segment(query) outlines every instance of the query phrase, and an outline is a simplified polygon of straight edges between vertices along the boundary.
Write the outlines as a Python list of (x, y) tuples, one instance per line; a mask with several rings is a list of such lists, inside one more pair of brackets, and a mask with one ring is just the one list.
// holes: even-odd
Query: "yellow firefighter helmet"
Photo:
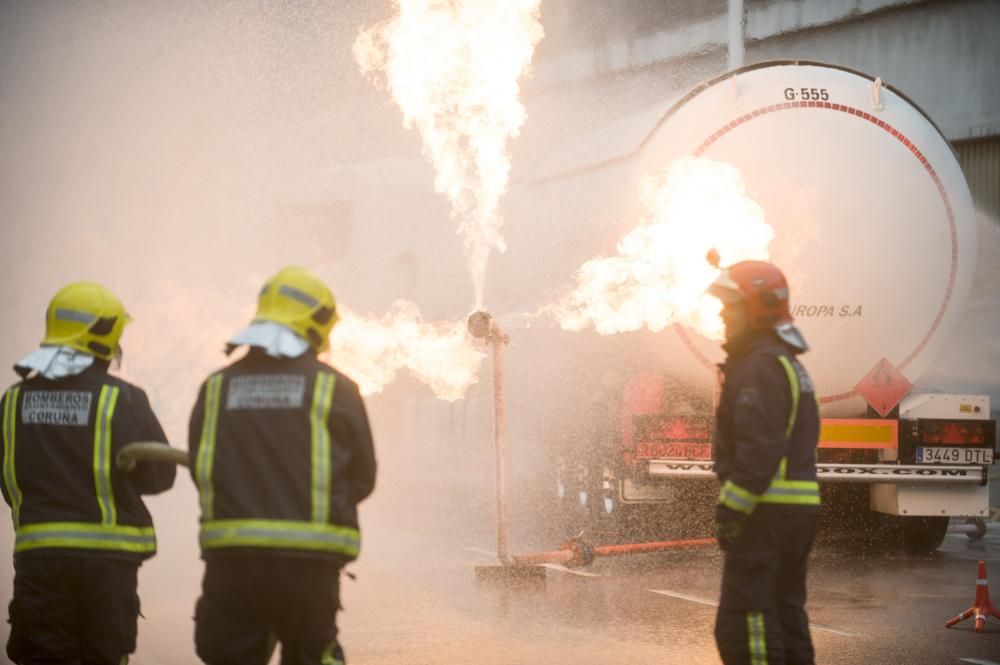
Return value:
[(330, 333), (338, 318), (334, 296), (328, 287), (318, 278), (304, 268), (291, 266), (281, 270), (267, 281), (260, 293), (254, 321), (270, 321), (285, 325), (308, 341), (313, 350), (318, 353), (328, 349)]
[(125, 325), (131, 321), (121, 302), (111, 291), (100, 285), (90, 282), (74, 282), (60, 289), (51, 300), (46, 315), (46, 327), (42, 345), (67, 346), (105, 360), (111, 361), (118, 351), (120, 339)]

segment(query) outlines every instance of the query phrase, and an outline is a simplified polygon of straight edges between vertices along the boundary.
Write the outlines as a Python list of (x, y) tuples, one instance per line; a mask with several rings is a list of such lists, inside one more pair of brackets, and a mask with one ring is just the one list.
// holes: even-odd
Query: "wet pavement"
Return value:
[[(342, 636), (350, 662), (368, 665), (558, 663), (577, 665), (719, 663), (712, 636), (722, 557), (714, 548), (696, 552), (649, 554), (626, 558), (600, 559), (588, 568), (573, 571), (549, 565), (543, 586), (476, 583), (475, 567), (496, 565), (490, 523), (459, 536), (444, 530), (427, 532), (414, 529), (368, 530), (365, 556), (352, 567), (359, 580), (344, 582)], [(990, 620), (985, 633), (975, 634), (971, 620), (945, 630), (944, 622), (973, 604), (978, 560), (987, 560), (996, 579), (994, 597), (1000, 600), (1000, 530), (994, 529), (983, 540), (973, 541), (961, 534), (949, 535), (941, 549), (929, 555), (867, 552), (831, 543), (820, 544), (812, 556), (808, 605), (818, 662), (833, 665), (875, 662), (921, 664), (1000, 662), (1000, 620)]]
[[(477, 566), (497, 567), (492, 499), (486, 481), (473, 487), (447, 484), (439, 474), (430, 497), (426, 486), (404, 488), (387, 483), (362, 507), (363, 555), (347, 569), (358, 579), (342, 578), (341, 638), (351, 665), (610, 665), (695, 665), (719, 663), (712, 634), (723, 556), (715, 549), (600, 559), (585, 569), (545, 568), (545, 585), (523, 586), (476, 583)], [(1000, 605), (1000, 529), (994, 528), (979, 542), (960, 534), (948, 536), (939, 551), (921, 556), (863, 548), (825, 539), (814, 551), (811, 562), (808, 606), (820, 665), (879, 663), (920, 665), (1000, 663), (1000, 620), (989, 619), (986, 632), (977, 634), (970, 619), (949, 630), (943, 624), (973, 604), (978, 560), (986, 560), (992, 577), (994, 602)], [(153, 506), (163, 530), (161, 554), (143, 566), (139, 581), (145, 619), (140, 622), (139, 649), (130, 662), (136, 665), (186, 665), (194, 662), (191, 618), (201, 574), (193, 531), (188, 524), (195, 497), (182, 492)], [(560, 540), (544, 529), (531, 529), (531, 511), (513, 510), (511, 517), (511, 551), (525, 553), (555, 548)], [(0, 576), (0, 596), (9, 597), (10, 570)], [(167, 501), (185, 528), (171, 524)], [(6, 624), (0, 624), (0, 638), (6, 641)]]

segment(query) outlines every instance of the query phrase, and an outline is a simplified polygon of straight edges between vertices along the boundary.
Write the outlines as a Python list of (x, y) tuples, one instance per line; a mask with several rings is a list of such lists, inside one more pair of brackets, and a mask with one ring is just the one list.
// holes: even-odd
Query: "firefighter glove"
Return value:
[(720, 548), (725, 551), (731, 550), (743, 535), (745, 524), (749, 516), (744, 513), (732, 509), (724, 505), (720, 504), (716, 506), (715, 533)]

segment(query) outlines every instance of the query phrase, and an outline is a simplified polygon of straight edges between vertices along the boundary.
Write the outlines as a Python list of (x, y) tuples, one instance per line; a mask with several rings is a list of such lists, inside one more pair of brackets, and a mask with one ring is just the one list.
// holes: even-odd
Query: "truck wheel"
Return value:
[(947, 532), (949, 521), (949, 517), (910, 517), (902, 516), (895, 519), (899, 520), (896, 525), (901, 534), (903, 547), (907, 552), (915, 554), (932, 552), (942, 544)]

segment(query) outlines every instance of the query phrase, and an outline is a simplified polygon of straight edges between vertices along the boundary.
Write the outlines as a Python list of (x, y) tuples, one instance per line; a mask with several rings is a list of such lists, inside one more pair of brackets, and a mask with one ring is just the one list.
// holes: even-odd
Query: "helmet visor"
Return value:
[(712, 296), (721, 300), (724, 304), (734, 304), (744, 300), (742, 293), (739, 290), (722, 285), (717, 281), (708, 288), (708, 293)]
[(712, 284), (707, 289), (709, 294), (719, 299), (725, 304), (729, 304), (738, 302), (744, 299), (738, 283), (734, 280), (729, 269), (724, 267)]

